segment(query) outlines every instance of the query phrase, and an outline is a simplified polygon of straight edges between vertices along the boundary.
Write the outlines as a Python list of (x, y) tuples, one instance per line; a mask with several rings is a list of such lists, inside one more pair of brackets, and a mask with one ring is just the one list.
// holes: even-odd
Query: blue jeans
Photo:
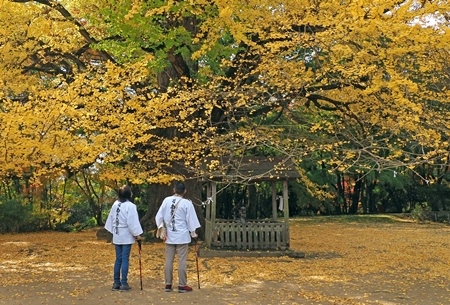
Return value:
[[(126, 245), (115, 245), (116, 258), (114, 266), (114, 284), (117, 285), (127, 285), (128, 283), (127, 277), (128, 277), (129, 264), (129, 260), (132, 244), (128, 244)], [(122, 275), (122, 278), (119, 276)]]

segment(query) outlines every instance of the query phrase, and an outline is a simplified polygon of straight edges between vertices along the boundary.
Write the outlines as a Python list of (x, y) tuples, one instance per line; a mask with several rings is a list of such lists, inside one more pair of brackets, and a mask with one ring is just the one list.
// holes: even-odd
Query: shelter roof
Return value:
[(206, 179), (211, 180), (231, 182), (237, 183), (241, 182), (260, 181), (267, 181), (290, 180), (300, 178), (300, 175), (291, 159), (287, 158), (253, 156), (235, 157), (226, 156), (215, 159), (210, 159), (204, 163), (203, 169), (205, 174), (201, 175)]

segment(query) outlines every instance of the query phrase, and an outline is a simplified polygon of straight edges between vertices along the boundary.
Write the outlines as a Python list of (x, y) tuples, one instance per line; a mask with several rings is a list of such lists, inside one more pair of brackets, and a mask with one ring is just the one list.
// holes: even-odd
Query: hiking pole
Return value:
[(141, 240), (138, 240), (138, 244), (139, 254), (139, 262), (140, 278), (140, 289), (143, 290), (142, 279), (142, 273), (141, 256)]
[(197, 273), (198, 285), (198, 289), (200, 289), (200, 280), (199, 271), (198, 258), (198, 254), (197, 239), (195, 239), (194, 247), (195, 253), (196, 265)]

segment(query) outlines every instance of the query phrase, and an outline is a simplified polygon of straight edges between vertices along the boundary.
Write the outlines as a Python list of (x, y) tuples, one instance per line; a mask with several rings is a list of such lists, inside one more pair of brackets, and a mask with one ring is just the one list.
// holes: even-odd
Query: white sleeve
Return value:
[(195, 231), (195, 230), (201, 226), (198, 219), (195, 209), (192, 203), (193, 202), (189, 202), (187, 209), (186, 219), (187, 223), (188, 230), (191, 232)]
[(164, 200), (163, 202), (158, 210), (158, 211), (155, 217), (155, 221), (157, 228), (163, 226), (164, 222), (164, 205), (165, 207)]
[(136, 205), (132, 204), (130, 204), (130, 208), (129, 210), (127, 222), (128, 222), (128, 227), (132, 235), (135, 236), (141, 235), (143, 232), (143, 230), (140, 224), (139, 218)]
[(112, 206), (108, 216), (106, 220), (106, 222), (104, 227), (108, 232), (113, 233), (113, 226), (112, 213), (112, 209), (113, 211)]

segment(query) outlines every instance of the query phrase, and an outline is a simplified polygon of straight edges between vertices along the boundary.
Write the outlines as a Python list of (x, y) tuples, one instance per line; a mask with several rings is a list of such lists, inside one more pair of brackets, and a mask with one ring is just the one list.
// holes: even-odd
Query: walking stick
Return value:
[(142, 273), (141, 256), (141, 240), (138, 240), (138, 244), (139, 254), (139, 261), (140, 277), (140, 289), (143, 290), (142, 279)]
[(195, 253), (196, 265), (197, 273), (198, 285), (198, 289), (200, 289), (200, 280), (199, 271), (198, 258), (198, 254), (197, 239), (195, 239), (194, 247)]

